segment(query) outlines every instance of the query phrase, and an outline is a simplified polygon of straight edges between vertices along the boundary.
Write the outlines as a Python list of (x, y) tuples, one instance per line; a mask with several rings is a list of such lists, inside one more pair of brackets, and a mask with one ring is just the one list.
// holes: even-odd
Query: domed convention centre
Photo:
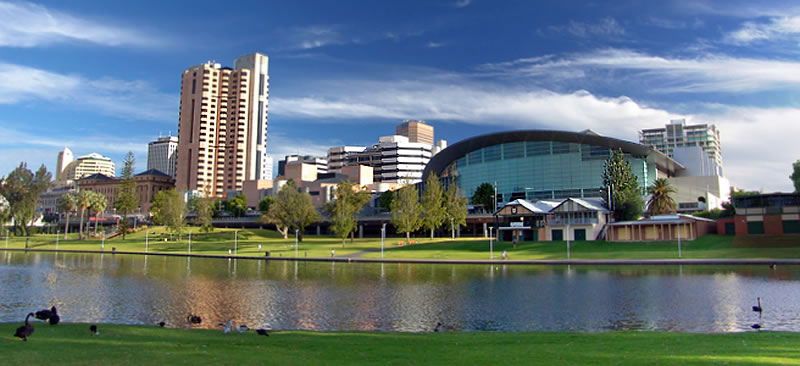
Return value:
[[(510, 239), (510, 235), (522, 240), (596, 239), (602, 236), (602, 229), (608, 221), (610, 212), (602, 203), (602, 177), (605, 161), (613, 151), (622, 150), (642, 188), (652, 185), (656, 178), (688, 175), (686, 167), (663, 153), (640, 144), (603, 136), (589, 130), (577, 132), (546, 130), (515, 130), (495, 133), (469, 138), (448, 147), (433, 157), (425, 168), (423, 181), (432, 173), (437, 174), (446, 185), (456, 184), (464, 196), (470, 199), (478, 186), (486, 182), (497, 187), (497, 208), (508, 207), (510, 209), (497, 211), (500, 220), (498, 230), (509, 229), (499, 237)], [(573, 227), (562, 228), (551, 225), (559, 222), (580, 224)], [(519, 227), (531, 229), (527, 232)]]

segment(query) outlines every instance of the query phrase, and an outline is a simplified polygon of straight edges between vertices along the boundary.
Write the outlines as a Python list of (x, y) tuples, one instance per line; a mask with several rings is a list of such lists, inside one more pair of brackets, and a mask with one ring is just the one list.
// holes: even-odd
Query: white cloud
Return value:
[(63, 42), (86, 42), (109, 46), (155, 46), (163, 44), (163, 37), (154, 37), (135, 30), (79, 18), (64, 12), (49, 9), (41, 5), (27, 2), (0, 2), (0, 46), (13, 47), (34, 47)]
[(767, 23), (758, 23), (750, 21), (743, 23), (741, 28), (726, 35), (725, 40), (731, 43), (738, 44), (748, 44), (760, 41), (777, 40), (783, 40), (791, 38), (796, 39), (800, 36), (800, 16), (783, 16), (770, 18)]
[(576, 37), (585, 38), (596, 36), (607, 37), (613, 37), (625, 35), (625, 30), (614, 18), (606, 17), (598, 23), (588, 23), (572, 21), (566, 26), (552, 26), (548, 27), (549, 30), (555, 32), (566, 32), (571, 34)]
[(268, 154), (272, 156), (276, 164), (287, 155), (296, 154), (303, 155), (326, 156), (329, 148), (341, 144), (338, 140), (328, 139), (322, 141), (276, 133), (270, 133), (268, 140)]
[(439, 48), (444, 46), (444, 43), (440, 42), (437, 42), (429, 41), (426, 46), (428, 48)]
[(178, 99), (176, 95), (161, 92), (145, 81), (128, 81), (106, 78), (92, 80), (78, 75), (66, 75), (20, 65), (0, 63), (0, 98), (0, 104), (11, 104), (33, 99), (64, 103), (94, 110), (102, 114), (124, 119), (135, 119), (169, 121), (177, 121), (177, 111)]
[(452, 5), (453, 7), (458, 8), (462, 8), (466, 7), (470, 5), (472, 0), (456, 0)]
[(610, 81), (634, 81), (640, 85), (648, 85), (652, 92), (672, 93), (677, 92), (724, 92), (733, 93), (769, 90), (800, 85), (800, 62), (743, 58), (715, 55), (709, 55), (698, 58), (666, 58), (628, 50), (610, 49), (558, 58), (553, 57), (522, 59), (510, 62), (482, 65), (479, 69), (487, 73), (502, 74), (515, 78), (524, 77), (548, 80), (553, 80), (552, 76), (557, 74), (557, 79), (562, 81), (566, 77), (582, 78), (586, 75), (597, 75), (599, 71), (614, 70), (624, 70), (633, 73), (627, 78), (616, 73)]

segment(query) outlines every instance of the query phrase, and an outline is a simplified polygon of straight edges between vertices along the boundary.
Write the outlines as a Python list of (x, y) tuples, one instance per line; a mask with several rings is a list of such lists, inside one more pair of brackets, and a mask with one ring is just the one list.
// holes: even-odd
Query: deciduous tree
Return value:
[(40, 195), (49, 187), (52, 176), (43, 164), (34, 174), (27, 168), (27, 164), (23, 162), (16, 168), (4, 179), (0, 183), (0, 195), (4, 196), (8, 202), (9, 208), (9, 215), (14, 219), (15, 225), (15, 233), (18, 228), (25, 235), (30, 236), (29, 224), (33, 221), (36, 207), (38, 203)]
[[(452, 183), (445, 194), (445, 199), (444, 208), (445, 206), (446, 223), (448, 220), (451, 224), (451, 230), (455, 230), (455, 225), (466, 226), (466, 218), (468, 213), (467, 208), (467, 198), (462, 197), (456, 184)], [(454, 236), (454, 232), (450, 234)]]
[(356, 230), (357, 224), (356, 214), (368, 203), (371, 197), (369, 192), (354, 184), (347, 179), (338, 183), (336, 189), (335, 198), (330, 209), (332, 223), (331, 228), (338, 237), (342, 239), (342, 244), (344, 245), (346, 238), (352, 234)]
[(426, 181), (425, 190), (422, 194), (422, 206), (423, 216), (422, 214), (423, 227), (430, 231), (430, 236), (433, 240), (435, 230), (440, 227), (446, 218), (444, 203), (444, 194), (438, 176), (434, 173), (430, 173)]
[(181, 195), (174, 189), (158, 191), (153, 200), (153, 205), (150, 210), (154, 215), (153, 219), (156, 224), (165, 225), (172, 234), (181, 234), (185, 225), (186, 204)]
[(392, 215), (391, 222), (398, 232), (402, 232), (406, 233), (407, 244), (410, 244), (410, 233), (419, 229), (422, 224), (422, 206), (419, 202), (419, 195), (415, 185), (409, 185), (396, 191), (391, 207)]
[(136, 185), (133, 174), (135, 167), (135, 160), (133, 152), (128, 152), (123, 162), (122, 175), (122, 179), (119, 186), (118, 193), (115, 199), (113, 206), (121, 216), (120, 225), (120, 231), (122, 232), (123, 240), (125, 240), (126, 233), (130, 227), (130, 222), (127, 215), (133, 212), (139, 205), (139, 198), (136, 192)]
[(226, 210), (236, 217), (240, 217), (244, 215), (247, 209), (247, 199), (244, 194), (240, 193), (240, 194), (225, 202), (225, 206)]
[(305, 192), (299, 192), (294, 182), (290, 180), (279, 191), (275, 196), (275, 200), (270, 207), (268, 212), (259, 218), (259, 222), (270, 223), (275, 224), (278, 230), (282, 235), (284, 239), (288, 238), (288, 231), (292, 229), (300, 230), (300, 235), (299, 240), (302, 240), (302, 232), (307, 225), (319, 220), (319, 214), (313, 206), (311, 196)]

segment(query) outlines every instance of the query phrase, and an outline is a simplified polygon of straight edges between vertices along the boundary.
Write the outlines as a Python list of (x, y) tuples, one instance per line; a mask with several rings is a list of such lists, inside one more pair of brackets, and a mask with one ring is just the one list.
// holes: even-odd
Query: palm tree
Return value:
[(64, 237), (65, 241), (68, 237), (69, 221), (71, 211), (75, 210), (77, 205), (77, 198), (74, 193), (68, 192), (61, 196), (58, 201), (58, 205), (59, 209), (65, 213), (66, 219)]
[(77, 201), (77, 207), (80, 211), (80, 218), (79, 239), (84, 239), (83, 232), (84, 214), (87, 208), (89, 208), (92, 202), (93, 196), (93, 191), (82, 190), (78, 192)]
[(102, 193), (95, 192), (91, 205), (91, 209), (95, 215), (95, 228), (94, 233), (96, 238), (97, 233), (98, 223), (98, 214), (102, 212), (106, 209), (107, 205), (107, 199)]
[(654, 182), (652, 186), (648, 187), (648, 193), (652, 196), (648, 202), (648, 210), (651, 215), (656, 215), (676, 212), (676, 201), (669, 195), (676, 192), (675, 188), (671, 186), (666, 178), (657, 178)]

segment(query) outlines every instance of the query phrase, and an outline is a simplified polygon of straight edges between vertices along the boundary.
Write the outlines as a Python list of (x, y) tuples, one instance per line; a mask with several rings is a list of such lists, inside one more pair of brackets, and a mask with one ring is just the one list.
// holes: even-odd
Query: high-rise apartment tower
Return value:
[(242, 190), (242, 184), (245, 180), (270, 179), (270, 164), (266, 156), (267, 135), (268, 57), (256, 53), (237, 58), (233, 69), (211, 62), (191, 67), (183, 72), (182, 78), (178, 144), (178, 157), (176, 169), (176, 185), (178, 190), (206, 192), (216, 196), (223, 196), (226, 191)]
[(674, 152), (676, 148), (696, 146), (700, 147), (716, 165), (718, 171), (716, 175), (722, 175), (722, 169), (723, 165), (721, 152), (719, 132), (715, 125), (710, 124), (687, 125), (685, 119), (672, 120), (664, 128), (644, 129), (639, 132), (639, 139), (640, 143), (662, 152), (673, 158), (675, 157)]
[(65, 173), (65, 171), (68, 166), (73, 160), (73, 154), (69, 148), (65, 147), (64, 150), (58, 153), (57, 161), (56, 176), (56, 181), (65, 181), (69, 179)]
[(151, 170), (154, 169), (166, 174), (175, 179), (176, 171), (176, 167), (178, 143), (178, 138), (173, 136), (169, 136), (167, 137), (160, 137), (155, 141), (150, 142), (148, 145), (147, 166), (147, 170)]

